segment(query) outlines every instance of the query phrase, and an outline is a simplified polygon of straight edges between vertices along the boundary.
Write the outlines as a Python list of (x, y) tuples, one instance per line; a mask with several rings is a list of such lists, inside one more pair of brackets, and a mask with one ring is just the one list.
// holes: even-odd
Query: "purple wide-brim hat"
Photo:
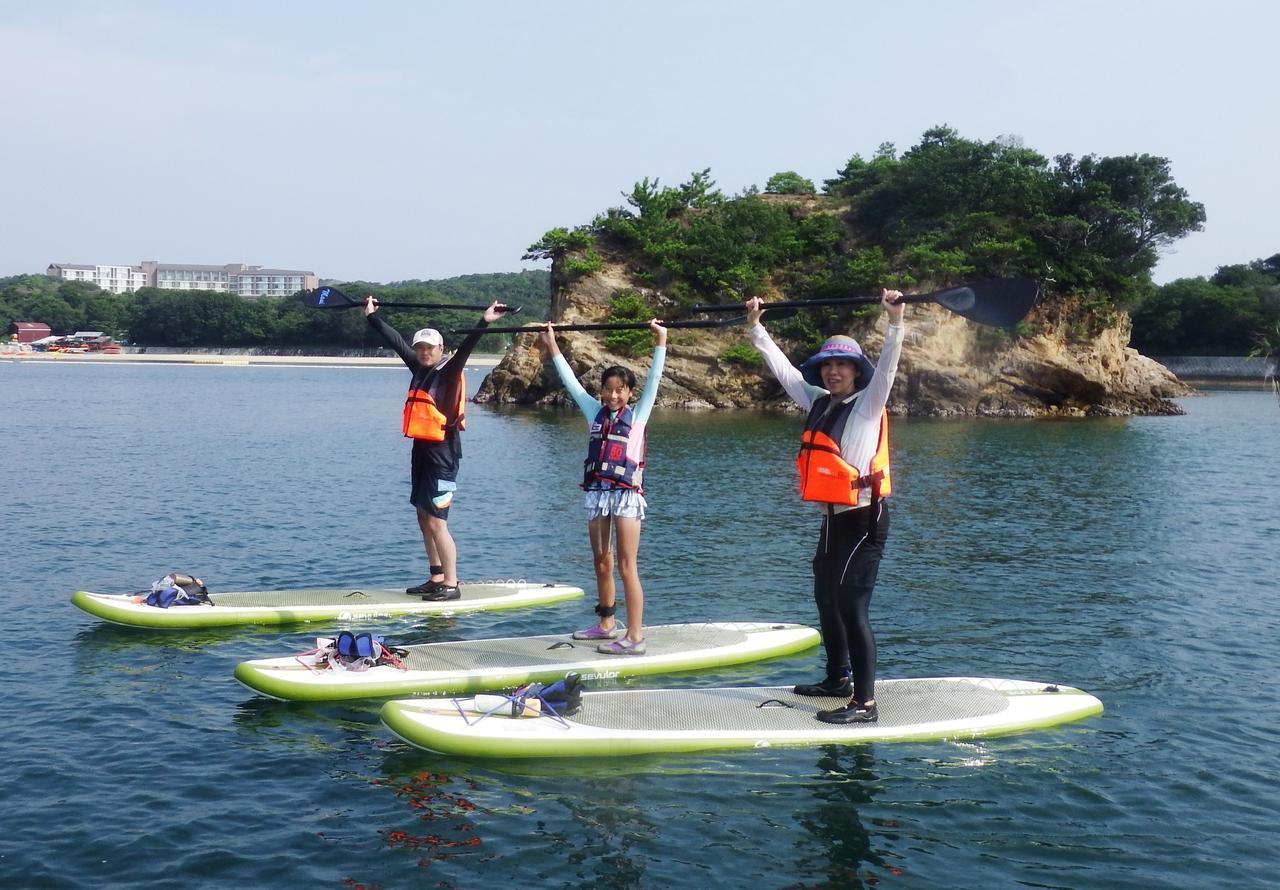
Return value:
[(822, 387), (820, 369), (823, 362), (829, 359), (842, 359), (852, 362), (858, 370), (858, 377), (854, 391), (860, 391), (869, 383), (874, 372), (874, 367), (863, 353), (857, 341), (850, 337), (842, 335), (838, 335), (829, 338), (824, 342), (819, 352), (807, 359), (800, 368), (803, 379), (811, 385)]

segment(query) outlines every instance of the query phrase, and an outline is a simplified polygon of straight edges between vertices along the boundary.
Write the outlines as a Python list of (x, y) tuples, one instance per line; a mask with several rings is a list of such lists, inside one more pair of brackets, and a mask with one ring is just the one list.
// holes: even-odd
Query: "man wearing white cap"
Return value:
[[(364, 306), (368, 323), (408, 366), (412, 374), (403, 414), (402, 434), (412, 439), (410, 502), (414, 505), (430, 567), (428, 581), (405, 590), (429, 600), (451, 600), (460, 598), (456, 546), (447, 526), (448, 512), (454, 495), (461, 456), (460, 432), (465, 428), (465, 393), (463, 375), (465, 364), (482, 335), (479, 331), (468, 336), (449, 357), (445, 358), (443, 337), (439, 331), (428, 327), (415, 331), (410, 344), (377, 314), (378, 301), (369, 295)], [(480, 327), (487, 326), (504, 312), (506, 305), (495, 302), (485, 309)]]
[(818, 352), (797, 369), (787, 359), (760, 322), (764, 305), (758, 297), (746, 302), (749, 336), (771, 371), (795, 403), (808, 410), (798, 461), (802, 499), (820, 504), (824, 514), (819, 543), (813, 562), (814, 590), (826, 656), (826, 676), (820, 683), (797, 685), (793, 691), (800, 695), (848, 698), (848, 705), (816, 713), (820, 721), (840, 724), (874, 722), (879, 718), (874, 697), (876, 646), (867, 613), (888, 531), (889, 518), (884, 499), (890, 492), (886, 403), (895, 375), (904, 336), (902, 293), (883, 289), (881, 299), (889, 320), (882, 352), (874, 369), (853, 337), (829, 337)]

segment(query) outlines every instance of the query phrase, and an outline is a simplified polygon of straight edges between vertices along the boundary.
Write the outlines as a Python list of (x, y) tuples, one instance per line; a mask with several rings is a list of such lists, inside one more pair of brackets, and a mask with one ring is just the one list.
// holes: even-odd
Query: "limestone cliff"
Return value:
[[(908, 334), (888, 410), (895, 415), (932, 416), (982, 415), (999, 416), (1179, 414), (1184, 412), (1169, 398), (1192, 392), (1161, 365), (1127, 346), (1130, 330), (1127, 314), (1111, 311), (1101, 312), (1069, 297), (1035, 308), (1027, 320), (1034, 335), (1015, 338), (974, 324), (934, 304), (913, 304), (906, 312)], [(670, 331), (667, 365), (658, 405), (692, 408), (791, 407), (786, 395), (763, 368), (749, 368), (721, 357), (727, 347), (746, 342), (744, 328)], [(561, 404), (568, 399), (535, 334), (519, 335), (504, 360), (492, 371), (476, 395), (478, 403)], [(640, 292), (655, 306), (663, 306), (663, 297), (635, 284), (621, 263), (607, 263), (600, 272), (568, 283), (553, 271), (552, 317), (559, 323), (607, 321), (609, 299), (621, 288)], [(632, 367), (642, 379), (650, 360), (611, 353), (601, 337), (592, 333), (561, 332), (558, 341), (567, 361), (589, 391), (598, 392), (600, 370), (616, 363)], [(874, 359), (883, 340), (884, 318), (857, 319), (849, 331)], [(797, 363), (804, 358), (796, 343), (779, 342)]]

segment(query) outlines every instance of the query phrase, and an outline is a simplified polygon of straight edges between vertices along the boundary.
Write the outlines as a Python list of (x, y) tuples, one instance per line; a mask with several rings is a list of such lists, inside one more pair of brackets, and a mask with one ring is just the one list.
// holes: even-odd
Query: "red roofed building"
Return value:
[(29, 343), (51, 335), (51, 330), (49, 326), (43, 323), (14, 321), (9, 325), (9, 334), (11, 338), (16, 335), (18, 342)]

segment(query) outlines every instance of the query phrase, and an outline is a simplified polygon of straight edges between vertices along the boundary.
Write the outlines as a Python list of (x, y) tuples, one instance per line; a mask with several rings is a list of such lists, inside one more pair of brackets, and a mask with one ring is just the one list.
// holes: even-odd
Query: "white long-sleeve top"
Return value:
[[(904, 338), (905, 325), (889, 323), (887, 327), (884, 343), (870, 383), (860, 391), (846, 398), (845, 402), (857, 400), (849, 421), (845, 426), (840, 443), (842, 459), (866, 473), (878, 448), (880, 421), (894, 380)], [(817, 399), (829, 394), (826, 389), (807, 383), (798, 368), (791, 364), (762, 324), (757, 323), (749, 332), (751, 343), (762, 355), (770, 371), (793, 400), (807, 411)], [(869, 506), (871, 498), (870, 489), (864, 488), (859, 492), (858, 507)], [(836, 505), (833, 510), (840, 512), (853, 508)]]

